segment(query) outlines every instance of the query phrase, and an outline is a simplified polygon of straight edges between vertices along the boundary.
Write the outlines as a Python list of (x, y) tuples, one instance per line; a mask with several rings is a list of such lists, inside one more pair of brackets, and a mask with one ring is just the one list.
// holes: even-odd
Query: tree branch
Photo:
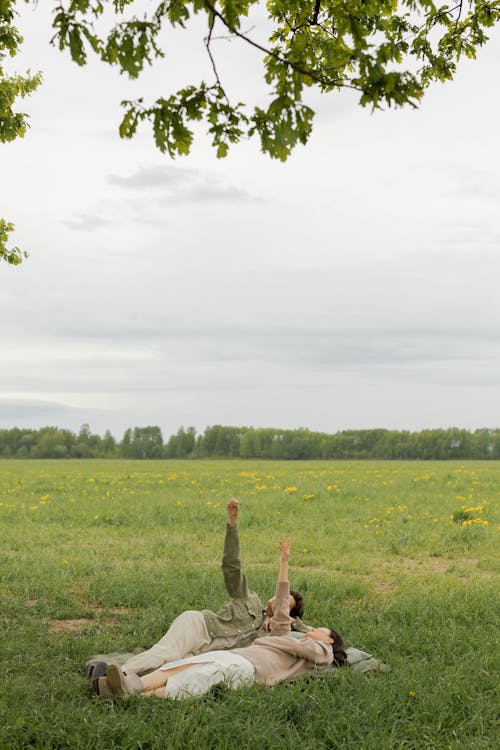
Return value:
[(290, 67), (303, 75), (307, 76), (320, 84), (328, 86), (339, 86), (361, 90), (359, 87), (337, 81), (328, 81), (321, 77), (314, 72), (299, 65), (287, 59), (270, 49), (263, 46), (240, 32), (227, 21), (224, 17), (214, 6), (209, 0), (205, 0), (205, 5), (211, 13), (219, 19), (233, 35), (241, 39), (262, 52), (272, 57), (282, 64)]
[(223, 94), (229, 106), (231, 106), (227, 95), (225, 90), (222, 85), (219, 77), (215, 61), (211, 52), (210, 45), (212, 37), (212, 33), (214, 28), (215, 22), (215, 14), (212, 18), (209, 30), (209, 34), (204, 40), (205, 46), (210, 59), (211, 63), (215, 76), (217, 85), (220, 90)]
[(316, 0), (315, 6), (312, 19), (312, 23), (313, 25), (318, 23), (318, 19), (320, 10), (321, 0)]

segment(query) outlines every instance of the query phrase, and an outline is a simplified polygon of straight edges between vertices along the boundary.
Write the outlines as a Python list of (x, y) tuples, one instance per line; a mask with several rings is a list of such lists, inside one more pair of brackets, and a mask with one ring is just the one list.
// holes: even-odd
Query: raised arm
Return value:
[(226, 507), (227, 514), (228, 518), (228, 524), (232, 527), (236, 526), (238, 521), (239, 503), (235, 498), (232, 498)]
[(280, 555), (280, 566), (279, 571), (278, 582), (289, 583), (288, 572), (288, 564), (291, 548), (291, 540), (289, 537), (288, 539), (282, 538), (279, 543)]
[(288, 564), (291, 548), (291, 540), (283, 538), (279, 541), (280, 557), (280, 563), (273, 615), (270, 620), (269, 625), (269, 629), (272, 636), (288, 635), (291, 629), (290, 625), (293, 621), (289, 614), (290, 608), (290, 589), (288, 577)]
[(226, 509), (228, 518), (222, 562), (222, 571), (226, 588), (231, 598), (245, 598), (248, 594), (248, 584), (242, 569), (238, 530), (237, 526), (239, 509), (239, 502), (234, 498), (227, 504)]

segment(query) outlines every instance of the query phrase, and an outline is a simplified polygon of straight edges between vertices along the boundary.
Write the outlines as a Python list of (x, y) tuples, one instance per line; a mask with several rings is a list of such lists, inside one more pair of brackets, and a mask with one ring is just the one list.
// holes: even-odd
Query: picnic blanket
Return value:
[[(350, 670), (356, 673), (381, 672), (385, 672), (390, 671), (390, 667), (381, 660), (366, 652), (353, 647), (348, 647), (345, 649)], [(99, 654), (91, 656), (85, 663), (85, 674), (88, 679), (92, 679), (92, 671), (96, 663), (101, 662), (123, 665), (133, 656), (144, 651), (144, 648), (139, 648), (131, 652), (113, 652), (106, 654)], [(303, 633), (296, 633), (293, 637), (303, 637)]]

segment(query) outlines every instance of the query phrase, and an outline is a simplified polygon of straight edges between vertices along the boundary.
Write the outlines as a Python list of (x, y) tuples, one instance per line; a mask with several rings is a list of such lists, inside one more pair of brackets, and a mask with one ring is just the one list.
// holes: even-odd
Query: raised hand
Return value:
[(280, 555), (281, 560), (288, 561), (290, 555), (291, 547), (291, 539), (282, 538), (279, 543)]
[(229, 502), (226, 507), (228, 517), (228, 521), (231, 526), (237, 525), (238, 519), (239, 506), (239, 502), (233, 497)]

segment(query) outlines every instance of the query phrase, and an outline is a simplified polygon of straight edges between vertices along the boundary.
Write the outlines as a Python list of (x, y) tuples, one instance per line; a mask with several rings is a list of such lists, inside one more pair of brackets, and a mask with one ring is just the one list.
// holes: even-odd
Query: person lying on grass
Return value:
[(270, 686), (334, 666), (340, 666), (347, 662), (344, 641), (334, 629), (323, 627), (309, 629), (302, 641), (291, 637), (290, 594), (288, 575), (288, 564), (291, 547), (290, 539), (280, 539), (280, 564), (275, 603), (270, 621), (270, 635), (258, 639), (250, 646), (222, 651), (215, 650), (167, 664), (141, 678), (133, 673), (127, 673), (117, 665), (109, 665), (106, 677), (100, 678), (99, 685), (106, 688), (101, 693), (124, 699), (137, 695), (179, 699), (202, 694), (208, 691), (212, 685), (223, 682), (229, 687), (236, 688), (256, 682)]
[[(268, 632), (274, 609), (274, 597), (270, 599), (265, 607), (256, 593), (250, 590), (241, 565), (238, 525), (239, 502), (233, 498), (226, 507), (228, 517), (222, 562), (222, 570), (227, 591), (232, 598), (217, 613), (210, 610), (195, 611), (191, 610), (185, 611), (175, 618), (167, 632), (153, 647), (130, 658), (123, 665), (123, 670), (128, 674), (132, 673), (139, 674), (158, 668), (168, 662), (214, 650), (222, 650), (248, 645), (257, 637)], [(304, 600), (301, 592), (289, 591), (289, 613), (293, 620), (292, 626), (295, 631), (306, 633), (308, 628), (300, 621), (304, 610)], [(105, 660), (90, 665), (87, 675), (92, 682), (94, 690), (98, 693), (98, 678), (106, 674), (108, 665)]]

